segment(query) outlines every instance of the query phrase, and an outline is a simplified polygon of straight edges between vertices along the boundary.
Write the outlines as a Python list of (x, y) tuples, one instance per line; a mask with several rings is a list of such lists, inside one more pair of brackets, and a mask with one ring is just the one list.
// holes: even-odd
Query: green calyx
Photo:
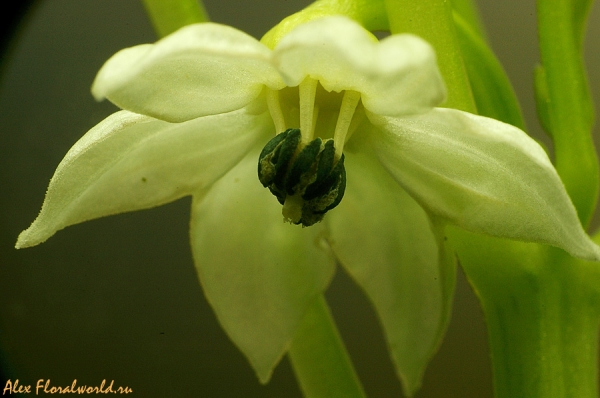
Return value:
[(258, 164), (258, 177), (263, 186), (268, 188), (283, 206), (283, 214), (286, 221), (305, 226), (310, 226), (322, 220), (326, 212), (337, 206), (340, 202), (344, 194), (346, 183), (346, 177), (344, 163), (344, 155), (338, 160), (335, 155), (335, 148), (331, 139), (323, 141), (318, 137), (306, 144), (302, 143), (300, 129), (289, 129), (279, 134), (269, 141), (260, 153)]

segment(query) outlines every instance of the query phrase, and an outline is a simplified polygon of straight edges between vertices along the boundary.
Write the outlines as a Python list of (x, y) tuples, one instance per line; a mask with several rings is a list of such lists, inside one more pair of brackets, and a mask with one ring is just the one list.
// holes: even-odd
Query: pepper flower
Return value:
[(447, 320), (452, 283), (438, 249), (443, 239), (442, 225), (449, 222), (472, 232), (553, 245), (583, 259), (600, 260), (600, 250), (583, 231), (575, 210), (545, 151), (521, 130), (498, 121), (452, 109), (435, 108), (445, 100), (445, 90), (431, 46), (413, 35), (393, 35), (380, 41), (355, 22), (343, 17), (327, 17), (302, 24), (283, 37), (272, 49), (235, 28), (212, 23), (190, 25), (157, 42), (125, 49), (111, 57), (98, 73), (91, 91), (98, 100), (106, 98), (123, 109), (105, 119), (83, 136), (61, 161), (50, 183), (39, 217), (18, 237), (18, 249), (39, 244), (64, 227), (103, 216), (153, 207), (192, 195), (190, 231), (193, 256), (204, 292), (224, 329), (249, 360), (264, 383), (286, 350), (309, 303), (325, 290), (339, 262), (369, 296), (379, 316), (398, 372), (409, 390), (418, 385), (424, 367), (437, 346)]

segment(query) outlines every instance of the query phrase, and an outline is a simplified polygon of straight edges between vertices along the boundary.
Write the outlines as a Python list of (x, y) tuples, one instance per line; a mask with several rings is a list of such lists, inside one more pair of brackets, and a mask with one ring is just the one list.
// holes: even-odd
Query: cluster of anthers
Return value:
[(320, 109), (315, 103), (318, 81), (307, 77), (299, 86), (299, 118), (300, 128), (288, 128), (283, 113), (278, 91), (270, 90), (267, 96), (267, 103), (278, 134), (267, 143), (260, 154), (258, 164), (258, 176), (260, 181), (278, 200), (283, 206), (282, 212), (285, 221), (306, 226), (310, 226), (322, 220), (326, 212), (337, 206), (343, 198), (346, 185), (346, 176), (343, 149), (354, 113), (360, 99), (360, 93), (348, 89), (344, 92), (334, 132), (332, 138), (323, 139), (315, 137), (315, 127)]

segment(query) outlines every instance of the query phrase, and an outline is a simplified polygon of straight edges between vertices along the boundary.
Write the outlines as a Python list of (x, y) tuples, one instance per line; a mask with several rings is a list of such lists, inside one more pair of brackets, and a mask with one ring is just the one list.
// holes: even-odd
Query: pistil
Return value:
[(300, 224), (303, 216), (302, 212), (304, 204), (304, 201), (300, 193), (295, 194), (286, 196), (282, 209), (282, 214), (284, 217), (284, 221), (289, 222), (295, 224)]

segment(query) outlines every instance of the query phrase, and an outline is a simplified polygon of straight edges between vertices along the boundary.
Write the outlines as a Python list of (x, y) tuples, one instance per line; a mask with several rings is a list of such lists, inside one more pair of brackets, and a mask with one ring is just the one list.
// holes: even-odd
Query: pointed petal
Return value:
[(333, 274), (334, 264), (331, 257), (326, 253), (327, 245), (324, 239), (322, 226), (307, 228), (284, 223), (281, 208), (276, 199), (258, 180), (256, 168), (260, 151), (257, 149), (221, 179), (204, 195), (195, 195), (192, 207), (191, 240), (193, 254), (200, 281), (206, 296), (215, 311), (222, 326), (232, 340), (246, 356), (263, 384), (268, 381), (274, 368), (287, 350), (294, 333), (310, 302), (326, 288)]
[(574, 208), (561, 181), (546, 154), (538, 144), (519, 129), (495, 120), (451, 109), (436, 109), (429, 113), (411, 118), (389, 118), (369, 115), (370, 119), (381, 130), (373, 136), (380, 160), (397, 181), (427, 210), (465, 229), (494, 236), (543, 243), (559, 247), (579, 258), (600, 261), (600, 248), (593, 243), (581, 227)]
[(445, 90), (441, 76), (437, 68), (435, 54), (430, 45), (418, 37), (410, 35), (393, 35), (379, 42), (367, 31), (355, 22), (347, 18), (337, 16), (318, 19), (299, 26), (281, 40), (274, 50), (273, 59), (288, 86), (296, 86), (307, 76), (319, 80), (322, 86), (329, 91), (355, 90), (361, 93), (364, 106), (369, 110), (380, 115), (397, 116), (425, 112), (444, 100)]
[(328, 213), (325, 219), (329, 224), (331, 236), (331, 248), (340, 262), (363, 290), (374, 306), (381, 322), (391, 354), (406, 394), (410, 396), (418, 389), (426, 366), (437, 349), (449, 317), (453, 289), (446, 286), (448, 279), (453, 287), (453, 263), (447, 264), (438, 257), (438, 246), (427, 216), (424, 211), (389, 175), (374, 156), (346, 152), (346, 165), (348, 182), (344, 198), (338, 207)]
[(270, 50), (249, 35), (230, 27), (212, 23), (204, 23), (187, 26), (153, 44), (142, 45), (122, 50), (107, 61), (98, 73), (92, 87), (92, 92), (97, 100), (107, 98), (121, 108), (171, 122), (180, 122), (207, 115), (227, 112), (242, 108), (259, 95), (264, 85), (274, 88), (282, 88), (283, 84), (278, 74), (270, 63)]
[(64, 227), (95, 218), (157, 206), (190, 194), (197, 189), (209, 185), (235, 165), (270, 127), (267, 114), (258, 116), (239, 110), (231, 113), (195, 119), (185, 123), (173, 124), (124, 111), (113, 114), (89, 131), (72, 147), (58, 167), (50, 183), (40, 214), (31, 226), (20, 235), (17, 244), (18, 248), (36, 245), (44, 241)]

